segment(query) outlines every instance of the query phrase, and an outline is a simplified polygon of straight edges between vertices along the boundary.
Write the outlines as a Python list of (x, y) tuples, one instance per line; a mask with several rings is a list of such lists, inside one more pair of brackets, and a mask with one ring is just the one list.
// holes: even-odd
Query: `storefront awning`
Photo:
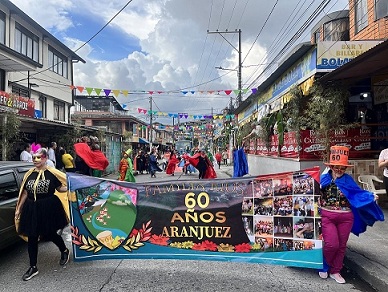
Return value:
[(140, 138), (139, 136), (139, 143), (142, 144), (149, 144), (150, 142), (143, 138)]

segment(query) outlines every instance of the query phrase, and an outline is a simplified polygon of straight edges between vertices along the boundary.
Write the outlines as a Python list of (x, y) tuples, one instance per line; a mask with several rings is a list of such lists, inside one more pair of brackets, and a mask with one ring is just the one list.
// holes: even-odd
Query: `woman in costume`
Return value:
[(166, 174), (171, 174), (169, 175), (174, 176), (174, 174), (176, 167), (179, 162), (179, 159), (177, 158), (176, 151), (174, 150), (172, 150), (169, 158), (166, 170)]
[(162, 172), (162, 170), (158, 165), (157, 161), (157, 157), (156, 150), (153, 149), (149, 157), (149, 161), (150, 161), (149, 165), (149, 169), (151, 176), (151, 178), (155, 177), (156, 179), (156, 171), (161, 172)]
[(345, 173), (346, 169), (352, 166), (348, 164), (349, 148), (342, 146), (332, 146), (330, 149), (330, 158), (329, 163), (324, 163), (330, 168), (321, 175), (321, 195), (319, 201), (320, 213), (321, 211), (322, 234), (324, 242), (323, 250), (324, 262), (324, 268), (319, 273), (320, 277), (326, 279), (328, 275), (338, 283), (342, 284), (346, 282), (340, 273), (343, 266), (343, 260), (345, 255), (347, 242), (351, 232), (358, 236), (360, 233), (365, 232), (367, 226), (372, 226), (375, 221), (384, 221), (384, 214), (376, 202), (377, 196), (368, 191), (361, 189), (350, 175)]
[(68, 223), (68, 216), (60, 199), (54, 192), (67, 192), (66, 176), (64, 173), (46, 164), (48, 157), (47, 149), (41, 147), (33, 156), (33, 161), (34, 167), (25, 174), (20, 190), (19, 196), (15, 212), (15, 219), (18, 233), (28, 238), (28, 250), (30, 266), (26, 273), (23, 275), (22, 279), (27, 281), (38, 274), (37, 262), (38, 248), (38, 240), (52, 241), (58, 248), (61, 254), (59, 262), (61, 266), (65, 265), (69, 259), (69, 252), (62, 238), (57, 232), (65, 227)]
[(119, 176), (118, 180), (120, 181), (124, 181), (126, 176), (127, 171), (129, 167), (128, 159), (128, 155), (123, 150), (122, 159), (120, 160), (119, 167)]
[(126, 171), (125, 178), (124, 180), (128, 182), (136, 182), (136, 180), (133, 173), (133, 165), (131, 157), (132, 149), (129, 149), (125, 151), (125, 153), (127, 157), (128, 167)]

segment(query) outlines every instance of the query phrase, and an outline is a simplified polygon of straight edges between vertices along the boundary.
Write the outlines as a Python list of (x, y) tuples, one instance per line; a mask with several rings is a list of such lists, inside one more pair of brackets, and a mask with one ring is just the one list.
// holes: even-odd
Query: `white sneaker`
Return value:
[(337, 273), (333, 274), (330, 274), (330, 278), (334, 279), (337, 283), (342, 284), (346, 283), (345, 279), (339, 274), (341, 273)]
[(327, 279), (328, 277), (328, 273), (326, 272), (319, 272), (319, 277), (323, 279)]

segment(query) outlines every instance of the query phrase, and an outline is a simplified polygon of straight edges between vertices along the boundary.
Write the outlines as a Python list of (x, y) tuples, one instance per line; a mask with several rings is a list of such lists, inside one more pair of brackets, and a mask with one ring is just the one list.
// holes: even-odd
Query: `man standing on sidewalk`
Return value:
[(228, 153), (225, 149), (222, 153), (223, 164), (226, 165), (227, 165)]
[(215, 158), (217, 163), (219, 167), (219, 170), (220, 168), (222, 157), (221, 153), (219, 151), (215, 154)]

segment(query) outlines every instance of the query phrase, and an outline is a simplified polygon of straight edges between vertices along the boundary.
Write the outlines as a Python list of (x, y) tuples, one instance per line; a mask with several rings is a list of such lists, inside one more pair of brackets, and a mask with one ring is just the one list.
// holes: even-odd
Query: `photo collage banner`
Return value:
[(167, 259), (233, 261), (283, 265), (318, 269), (322, 267), (322, 245), (321, 222), (317, 206), (319, 190), (319, 167), (294, 172), (280, 173), (263, 176), (208, 180), (181, 180), (150, 183), (131, 183), (113, 180), (108, 180), (71, 173), (67, 174), (71, 200), (70, 205), (73, 254), (75, 261), (106, 259)]

